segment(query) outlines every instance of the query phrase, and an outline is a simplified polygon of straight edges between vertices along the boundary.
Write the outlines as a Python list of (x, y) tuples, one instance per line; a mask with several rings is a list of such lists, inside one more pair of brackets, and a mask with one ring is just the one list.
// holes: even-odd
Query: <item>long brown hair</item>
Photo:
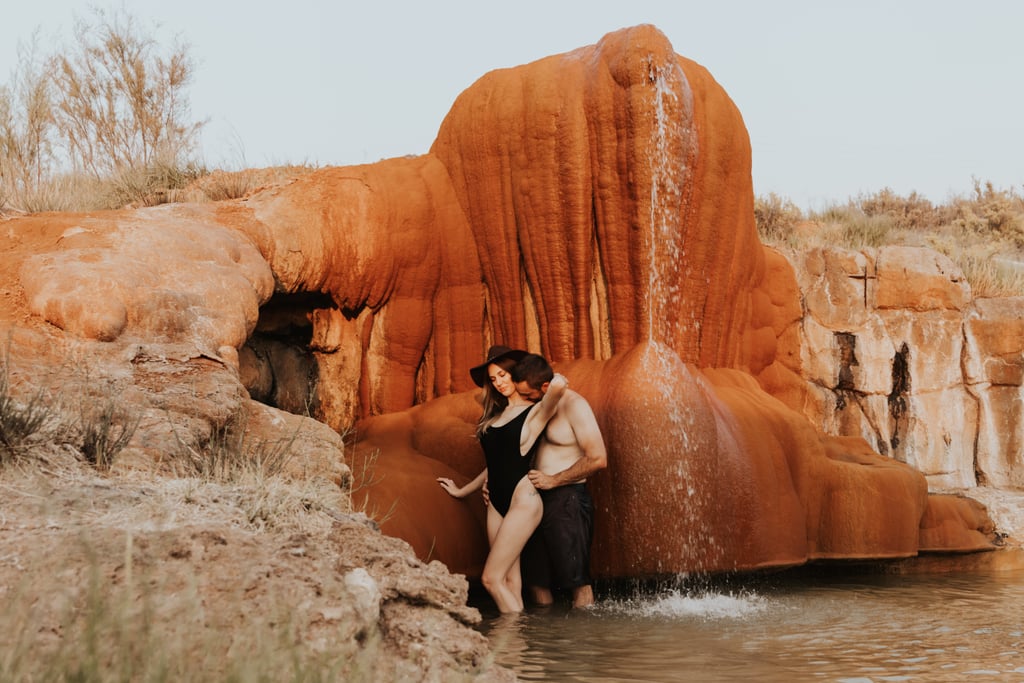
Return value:
[[(483, 412), (476, 428), (476, 434), (479, 439), (509, 404), (508, 398), (499, 393), (488, 376), (487, 380), (483, 387), (483, 396), (482, 400)], [(516, 361), (510, 358), (502, 358), (492, 363), (511, 373), (511, 369), (516, 365)]]

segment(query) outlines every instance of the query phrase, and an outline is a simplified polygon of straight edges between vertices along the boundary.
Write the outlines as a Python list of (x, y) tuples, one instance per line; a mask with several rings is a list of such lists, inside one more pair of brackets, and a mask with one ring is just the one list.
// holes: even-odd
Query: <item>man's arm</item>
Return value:
[(568, 420), (573, 430), (581, 455), (571, 466), (553, 475), (548, 475), (538, 470), (531, 470), (528, 475), (535, 488), (545, 490), (576, 482), (586, 478), (607, 466), (607, 454), (603, 439), (595, 417), (588, 403), (583, 398), (566, 402), (564, 400), (559, 409)]
[(560, 400), (565, 393), (568, 386), (568, 381), (563, 375), (555, 374), (549, 385), (547, 390), (540, 402), (536, 404), (529, 414), (521, 431), (520, 444), (520, 455), (526, 455), (544, 430), (548, 422), (552, 417), (557, 409)]

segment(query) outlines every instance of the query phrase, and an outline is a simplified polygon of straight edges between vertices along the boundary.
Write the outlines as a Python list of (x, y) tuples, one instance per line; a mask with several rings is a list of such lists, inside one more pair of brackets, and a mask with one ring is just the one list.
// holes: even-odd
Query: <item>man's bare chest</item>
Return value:
[(556, 416), (548, 424), (544, 434), (544, 440), (553, 445), (558, 446), (572, 446), (576, 445), (576, 438), (575, 433), (570, 422), (563, 418)]

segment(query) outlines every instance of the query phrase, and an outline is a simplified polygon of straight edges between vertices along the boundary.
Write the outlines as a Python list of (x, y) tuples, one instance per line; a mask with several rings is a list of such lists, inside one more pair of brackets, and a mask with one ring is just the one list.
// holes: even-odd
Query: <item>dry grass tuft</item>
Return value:
[(270, 186), (284, 183), (316, 170), (317, 166), (308, 164), (296, 165), (292, 164), (258, 169), (249, 168), (235, 171), (223, 170), (216, 170), (196, 179), (189, 187), (190, 196), (189, 201), (222, 201), (242, 198)]
[(259, 186), (259, 180), (257, 174), (252, 170), (243, 170), (239, 171), (215, 171), (204, 178), (197, 184), (207, 199), (211, 201), (219, 201), (243, 198)]
[(774, 193), (769, 193), (768, 195), (755, 197), (754, 210), (756, 224), (763, 239), (772, 243), (778, 243), (787, 240), (795, 226), (803, 220), (802, 213), (795, 203)]
[(213, 427), (206, 442), (198, 448), (178, 440), (180, 452), (175, 461), (183, 465), (183, 474), (207, 481), (234, 482), (253, 479), (265, 480), (283, 475), (293, 455), (293, 449), (300, 433), (296, 432), (272, 441), (252, 438), (244, 413), (235, 416), (222, 425)]
[(25, 398), (17, 397), (11, 387), (10, 341), (0, 352), (0, 467), (5, 467), (18, 462), (26, 458), (35, 439), (45, 435), (45, 431), (54, 418), (55, 410), (51, 402), (42, 389), (36, 389)]
[(128, 444), (139, 426), (141, 415), (130, 415), (110, 396), (96, 404), (83, 402), (80, 425), (82, 446), (81, 451), (86, 461), (99, 471), (109, 471), (116, 457)]

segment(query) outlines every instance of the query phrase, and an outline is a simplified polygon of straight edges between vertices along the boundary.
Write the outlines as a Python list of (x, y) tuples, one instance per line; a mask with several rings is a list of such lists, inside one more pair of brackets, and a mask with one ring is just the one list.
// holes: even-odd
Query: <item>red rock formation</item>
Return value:
[(919, 546), (921, 551), (959, 552), (984, 551), (993, 549), (991, 539), (994, 526), (985, 507), (980, 503), (967, 497), (948, 495), (934, 495), (929, 497), (929, 507), (921, 521), (920, 539)]
[(980, 477), (987, 483), (995, 487), (1024, 489), (1024, 403), (1021, 399), (1024, 383), (1024, 296), (1001, 299), (981, 299), (975, 301), (965, 316), (964, 331), (967, 358), (964, 364), (964, 381), (972, 395), (977, 398), (979, 419), (976, 461)]
[(371, 418), (358, 424), (356, 436), (358, 440), (347, 454), (354, 476), (353, 505), (379, 520), (383, 532), (407, 540), (424, 560), (439, 559), (453, 571), (476, 577), (480, 575), (487, 552), (486, 511), (480, 492), (458, 501), (446, 493), (435, 480), (439, 477), (449, 477), (464, 483), (475, 477), (484, 467), (481, 450), (475, 437), (475, 423), (481, 409), (473, 392), (463, 392), (431, 401), (402, 412)]
[(607, 358), (647, 339), (665, 343), (685, 361), (701, 366), (746, 365), (740, 341), (750, 315), (750, 291), (764, 264), (754, 227), (749, 143), (739, 111), (702, 66), (678, 56), (663, 34), (650, 25), (609, 33), (598, 44), (515, 68), (490, 72), (460, 95), (442, 125), (431, 152), (445, 164), (476, 239), (487, 289), (489, 322), (495, 338), (515, 346), (543, 349), (555, 362), (577, 358)]
[[(596, 45), (484, 76), (457, 99), (430, 152), (445, 164), (478, 246), (487, 294), (487, 324), (495, 340), (542, 351), (555, 361), (596, 408), (609, 450), (609, 468), (592, 480), (599, 510), (594, 570), (602, 576), (638, 576), (700, 569), (727, 570), (798, 564), (810, 559), (907, 557), (918, 553), (921, 520), (929, 506), (926, 481), (912, 468), (877, 454), (861, 439), (825, 437), (800, 414), (765, 393), (750, 373), (797, 405), (810, 399), (801, 366), (798, 326), (802, 315), (797, 282), (786, 260), (759, 247), (753, 222), (749, 148), (742, 120), (727, 96), (701, 67), (676, 55), (663, 35), (651, 26), (611, 33)], [(384, 528), (412, 539), (419, 552), (426, 552), (421, 509), (442, 512), (432, 469), (420, 467), (420, 479), (404, 479), (407, 497)], [(360, 448), (380, 448), (379, 470), (387, 479), (408, 471), (417, 456), (381, 446), (389, 429), (404, 433), (403, 444), (435, 432), (428, 420), (415, 427), (391, 417), (366, 420)], [(437, 456), (468, 479), (481, 467), (459, 467), (441, 450)], [(475, 568), (439, 551), (433, 555), (470, 574)], [(431, 553), (450, 532), (441, 522), (430, 540)], [(942, 536), (955, 547), (970, 534)], [(471, 445), (452, 449), (464, 463)]]

